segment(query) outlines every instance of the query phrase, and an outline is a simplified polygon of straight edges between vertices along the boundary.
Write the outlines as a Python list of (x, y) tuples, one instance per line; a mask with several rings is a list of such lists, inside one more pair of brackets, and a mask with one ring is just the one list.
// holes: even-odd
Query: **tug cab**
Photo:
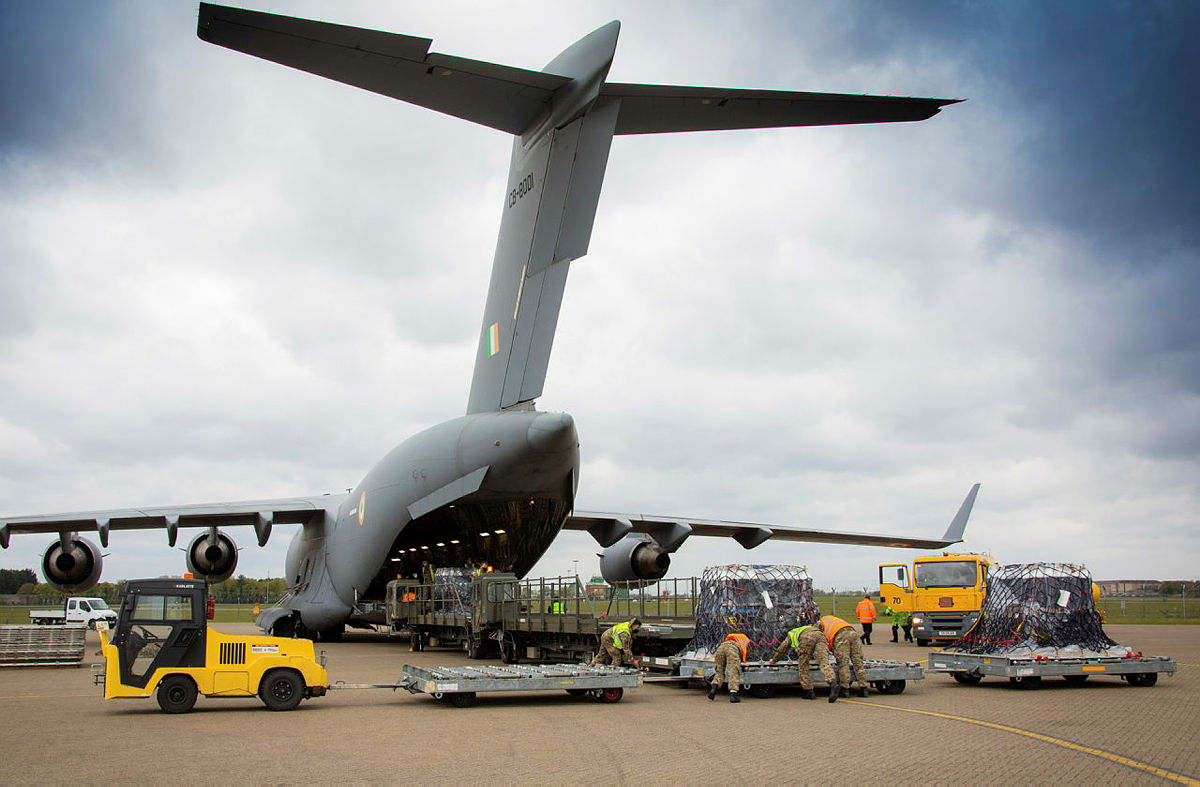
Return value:
[(162, 578), (128, 581), (113, 632), (100, 627), (101, 649), (107, 663), (96, 681), (103, 683), (105, 699), (156, 696), (160, 709), (171, 714), (191, 711), (199, 694), (209, 697), (259, 697), (270, 710), (292, 710), (305, 698), (324, 695), (328, 681), (326, 670), (315, 659), (312, 641), (261, 636), (233, 636), (208, 627), (211, 607), (205, 582), (199, 580)]

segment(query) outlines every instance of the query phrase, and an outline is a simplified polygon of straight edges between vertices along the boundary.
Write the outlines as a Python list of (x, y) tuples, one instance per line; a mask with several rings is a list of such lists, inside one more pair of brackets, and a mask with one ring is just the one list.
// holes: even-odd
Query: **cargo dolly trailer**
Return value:
[(402, 678), (398, 685), (412, 693), (425, 693), (436, 699), (443, 699), (456, 707), (468, 707), (476, 703), (477, 694), (491, 692), (523, 692), (565, 690), (570, 695), (590, 698), (606, 703), (620, 702), (625, 690), (642, 686), (642, 674), (638, 669), (608, 666), (588, 666), (576, 664), (536, 665), (510, 665), (447, 667), (419, 667), (405, 664), (402, 668)]
[(1173, 674), (1176, 670), (1175, 662), (1166, 657), (1134, 655), (1122, 656), (1059, 656), (1036, 654), (974, 654), (945, 649), (929, 656), (929, 671), (948, 673), (960, 684), (977, 685), (986, 676), (1007, 677), (1015, 688), (1038, 689), (1046, 677), (1061, 677), (1069, 684), (1081, 684), (1091, 676), (1108, 675), (1124, 679), (1132, 686), (1154, 686), (1160, 673)]
[[(753, 697), (766, 698), (773, 696), (778, 686), (799, 686), (799, 680), (796, 660), (768, 664), (764, 662), (748, 662), (743, 665), (742, 684)], [(923, 664), (916, 662), (905, 662), (888, 660), (864, 659), (864, 665), (869, 683), (882, 694), (899, 694), (904, 691), (909, 680), (922, 680), (924, 676)], [(710, 680), (714, 672), (714, 662), (709, 659), (685, 658), (679, 660), (679, 675), (665, 680)], [(810, 673), (814, 685), (824, 684), (824, 679), (814, 661), (809, 662)], [(836, 660), (831, 658), (830, 661), (836, 671)]]

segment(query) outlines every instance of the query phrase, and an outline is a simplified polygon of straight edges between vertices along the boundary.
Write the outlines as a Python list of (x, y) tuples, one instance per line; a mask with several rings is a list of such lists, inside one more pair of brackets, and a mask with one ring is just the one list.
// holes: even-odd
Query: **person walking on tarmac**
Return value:
[(633, 656), (631, 648), (633, 636), (641, 628), (641, 621), (635, 617), (629, 621), (615, 625), (600, 635), (601, 645), (600, 649), (590, 663), (591, 666), (611, 663), (615, 666), (629, 666), (640, 667), (640, 662)]
[(873, 627), (873, 623), (877, 616), (873, 601), (868, 593), (857, 604), (855, 610), (855, 615), (862, 627), (862, 635), (861, 640), (862, 644), (871, 645), (871, 635)]
[(736, 631), (729, 634), (717, 648), (714, 654), (714, 675), (707, 695), (709, 700), (714, 700), (718, 689), (726, 683), (729, 687), (730, 703), (740, 702), (738, 694), (741, 685), (742, 665), (747, 659), (750, 640), (745, 634)]
[(785, 655), (789, 648), (796, 651), (797, 666), (803, 699), (815, 699), (809, 662), (815, 657), (822, 676), (833, 692), (838, 682), (829, 661), (829, 653), (825, 636), (816, 625), (803, 625), (787, 632), (769, 663), (774, 665)]
[(829, 702), (835, 702), (839, 695), (849, 696), (852, 670), (854, 679), (860, 684), (859, 693), (861, 697), (867, 697), (867, 682), (863, 659), (862, 645), (859, 636), (850, 623), (838, 617), (828, 615), (820, 618), (818, 625), (825, 635), (829, 647), (837, 663), (839, 684), (831, 684)]

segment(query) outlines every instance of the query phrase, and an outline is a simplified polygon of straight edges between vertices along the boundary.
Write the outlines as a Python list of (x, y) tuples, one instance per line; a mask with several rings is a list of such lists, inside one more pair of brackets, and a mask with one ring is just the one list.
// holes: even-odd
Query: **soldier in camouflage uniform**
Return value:
[(632, 653), (631, 648), (633, 635), (641, 628), (641, 621), (636, 617), (628, 622), (617, 624), (600, 635), (600, 649), (589, 664), (593, 666), (611, 663), (615, 666), (641, 666)]
[(739, 632), (733, 632), (718, 646), (714, 654), (714, 673), (708, 694), (708, 699), (713, 700), (719, 688), (726, 683), (729, 687), (731, 703), (741, 702), (738, 694), (741, 684), (742, 664), (747, 658), (750, 638)]
[(837, 684), (837, 680), (829, 661), (829, 653), (825, 636), (817, 625), (804, 625), (787, 632), (769, 663), (774, 665), (784, 656), (789, 649), (795, 649), (799, 676), (803, 699), (815, 699), (809, 663), (814, 657), (822, 676), (830, 687), (831, 693)]
[(840, 694), (849, 696), (852, 669), (854, 678), (860, 685), (859, 693), (862, 698), (867, 696), (867, 680), (863, 660), (862, 643), (858, 634), (848, 622), (835, 616), (823, 616), (818, 624), (825, 635), (838, 667), (839, 686), (831, 685), (829, 701), (834, 703)]

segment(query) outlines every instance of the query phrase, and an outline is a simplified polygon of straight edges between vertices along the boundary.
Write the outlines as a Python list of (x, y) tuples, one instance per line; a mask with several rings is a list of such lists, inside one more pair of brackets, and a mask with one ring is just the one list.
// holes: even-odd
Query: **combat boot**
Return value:
[(811, 689), (802, 690), (801, 698), (807, 700), (811, 700), (815, 699), (815, 692)]
[(741, 701), (736, 691), (731, 691), (729, 697), (729, 701), (732, 703), (737, 703)]
[(709, 685), (710, 687), (707, 696), (708, 700), (713, 701), (715, 697), (717, 691), (717, 687), (715, 683)]
[(840, 687), (838, 683), (834, 683), (830, 685), (828, 702), (832, 703), (836, 701), (839, 697)]
[(859, 690), (859, 696), (863, 698), (868, 697), (868, 689), (866, 685), (860, 685)]

